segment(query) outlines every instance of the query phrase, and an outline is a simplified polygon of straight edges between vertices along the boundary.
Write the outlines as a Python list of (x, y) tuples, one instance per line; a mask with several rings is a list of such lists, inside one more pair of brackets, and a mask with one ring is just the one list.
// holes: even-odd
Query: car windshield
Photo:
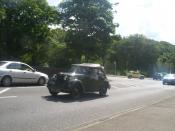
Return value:
[(164, 76), (167, 77), (171, 78), (175, 77), (175, 75), (173, 74), (168, 74)]
[(1, 66), (7, 63), (8, 62), (0, 61), (0, 66)]
[(70, 70), (68, 71), (72, 73), (73, 72), (81, 74), (88, 74), (88, 73), (90, 69), (88, 67), (76, 66), (72, 66)]

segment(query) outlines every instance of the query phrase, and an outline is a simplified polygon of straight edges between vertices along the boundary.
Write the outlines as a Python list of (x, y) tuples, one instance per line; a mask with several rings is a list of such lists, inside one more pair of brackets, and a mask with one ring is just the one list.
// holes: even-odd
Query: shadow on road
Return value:
[(75, 100), (75, 98), (74, 100), (70, 94), (63, 94), (56, 96), (50, 96), (52, 95), (46, 96), (42, 96), (42, 98), (48, 101), (57, 102), (69, 103), (74, 102), (81, 102), (88, 101), (96, 99), (105, 98), (98, 95), (100, 94), (90, 93), (86, 93), (88, 94), (83, 94), (80, 98)]

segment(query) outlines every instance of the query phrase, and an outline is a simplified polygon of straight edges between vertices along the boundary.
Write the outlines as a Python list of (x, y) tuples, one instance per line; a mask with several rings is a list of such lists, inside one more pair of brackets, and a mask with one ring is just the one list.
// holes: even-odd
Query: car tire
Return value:
[(40, 77), (38, 81), (38, 85), (43, 86), (44, 85), (46, 80), (45, 79), (44, 77)]
[(139, 79), (142, 79), (140, 80), (144, 79), (144, 76), (140, 76)]
[(79, 99), (81, 95), (82, 91), (81, 93), (81, 89), (79, 85), (76, 85), (72, 90), (71, 95), (73, 99)]
[(164, 80), (163, 83), (163, 85), (166, 85), (167, 84)]
[(5, 76), (2, 80), (1, 82), (2, 86), (6, 87), (11, 86), (12, 82), (12, 80), (10, 76)]
[(128, 79), (131, 79), (133, 77), (130, 75), (129, 74)]
[(106, 96), (107, 92), (107, 88), (108, 87), (105, 86), (101, 87), (99, 91), (99, 95), (103, 97), (104, 96)]
[(53, 96), (57, 96), (58, 92), (54, 92), (49, 89), (49, 93)]

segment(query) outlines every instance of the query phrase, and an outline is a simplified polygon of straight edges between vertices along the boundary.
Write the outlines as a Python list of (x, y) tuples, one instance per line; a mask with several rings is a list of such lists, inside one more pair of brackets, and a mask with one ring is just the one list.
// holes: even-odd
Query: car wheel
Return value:
[(40, 79), (39, 77), (38, 84), (39, 85), (41, 86), (45, 84), (45, 78), (41, 77)]
[(49, 93), (53, 96), (57, 96), (58, 92), (54, 92), (49, 89)]
[(108, 87), (104, 86), (100, 88), (99, 93), (100, 96), (106, 96), (107, 90), (107, 88)]
[(133, 77), (130, 75), (129, 74), (128, 79), (131, 79)]
[(140, 76), (139, 79), (144, 79), (144, 76)]
[(80, 98), (81, 94), (81, 91), (79, 86), (77, 86), (73, 88), (71, 94), (71, 95), (73, 99), (76, 99)]
[(5, 76), (2, 80), (2, 85), (5, 87), (11, 86), (12, 82), (12, 80), (10, 76)]

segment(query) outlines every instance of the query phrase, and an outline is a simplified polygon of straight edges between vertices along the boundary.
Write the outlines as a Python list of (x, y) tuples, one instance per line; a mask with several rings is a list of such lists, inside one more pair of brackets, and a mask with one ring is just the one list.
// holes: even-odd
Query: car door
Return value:
[(107, 79), (104, 71), (100, 68), (98, 68), (97, 71), (98, 76), (98, 80), (96, 82), (96, 90), (98, 90), (102, 87), (104, 86), (105, 82), (106, 78)]
[(76, 73), (78, 74), (82, 74), (83, 75), (79, 76), (79, 78), (81, 81), (83, 85), (85, 93), (86, 92), (87, 92), (91, 91), (92, 81), (90, 75), (90, 68), (88, 67), (80, 67), (76, 69)]
[(10, 63), (7, 67), (8, 73), (12, 78), (12, 82), (15, 83), (23, 83), (23, 71), (21, 71), (21, 65), (18, 63)]
[(38, 79), (38, 77), (35, 73), (34, 69), (29, 66), (25, 64), (21, 64), (21, 71), (23, 71), (23, 78), (25, 83), (36, 83)]
[(98, 88), (99, 83), (98, 70), (95, 68), (90, 68), (89, 74), (88, 77), (88, 84), (89, 82), (87, 90), (89, 92), (98, 91), (99, 86)]

